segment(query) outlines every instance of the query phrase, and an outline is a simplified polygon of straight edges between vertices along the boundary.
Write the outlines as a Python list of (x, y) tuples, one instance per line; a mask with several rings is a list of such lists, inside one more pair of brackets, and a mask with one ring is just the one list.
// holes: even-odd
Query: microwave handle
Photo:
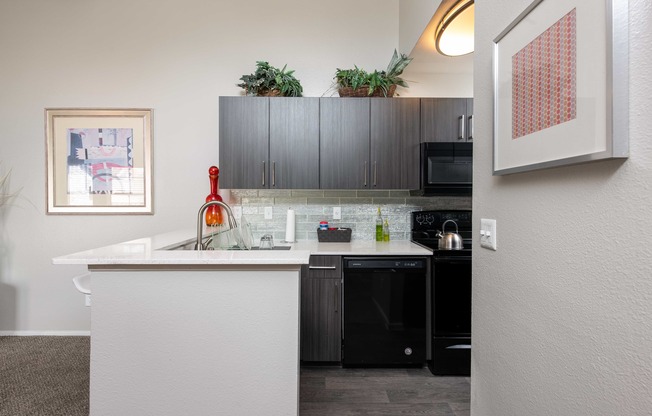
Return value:
[(462, 115), (458, 117), (458, 140), (464, 140), (465, 138), (465, 119), (466, 119), (465, 115)]

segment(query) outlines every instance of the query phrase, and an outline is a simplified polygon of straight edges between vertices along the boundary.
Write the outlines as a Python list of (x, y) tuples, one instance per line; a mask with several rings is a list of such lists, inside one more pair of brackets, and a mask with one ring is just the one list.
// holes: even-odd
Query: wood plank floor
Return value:
[(470, 416), (470, 377), (434, 377), (427, 368), (417, 369), (352, 369), (333, 366), (305, 366), (301, 367), (300, 380), (300, 416), (323, 416), (327, 415), (348, 416), (424, 416), (428, 415), (449, 416)]

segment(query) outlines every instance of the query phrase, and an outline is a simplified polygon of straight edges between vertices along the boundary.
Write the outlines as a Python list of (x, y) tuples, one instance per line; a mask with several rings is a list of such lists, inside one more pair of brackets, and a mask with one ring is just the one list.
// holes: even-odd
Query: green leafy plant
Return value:
[(367, 96), (375, 95), (392, 96), (391, 87), (395, 85), (399, 85), (403, 87), (408, 87), (407, 83), (400, 77), (404, 70), (413, 59), (404, 54), (398, 54), (396, 49), (385, 71), (374, 70), (373, 72), (368, 72), (356, 66), (352, 69), (337, 69), (334, 79), (342, 95), (342, 89), (349, 88), (354, 91), (362, 89), (369, 89), (365, 92)]
[(294, 70), (286, 70), (287, 65), (280, 69), (274, 67), (265, 61), (256, 61), (256, 71), (252, 74), (248, 75), (244, 75), (239, 79), (244, 82), (236, 85), (245, 89), (247, 95), (260, 96), (272, 96), (277, 95), (281, 96), (300, 97), (302, 96), (303, 89), (299, 80), (294, 77)]

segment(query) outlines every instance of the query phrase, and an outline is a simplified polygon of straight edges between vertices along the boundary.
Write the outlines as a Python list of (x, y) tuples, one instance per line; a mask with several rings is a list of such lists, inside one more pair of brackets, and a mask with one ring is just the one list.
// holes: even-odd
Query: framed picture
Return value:
[(47, 193), (47, 214), (152, 214), (152, 111), (148, 109), (46, 109)]
[(629, 153), (628, 134), (628, 0), (587, 1), (583, 0), (536, 0), (507, 27), (494, 41), (494, 134), (493, 175), (501, 175), (612, 158), (627, 158)]

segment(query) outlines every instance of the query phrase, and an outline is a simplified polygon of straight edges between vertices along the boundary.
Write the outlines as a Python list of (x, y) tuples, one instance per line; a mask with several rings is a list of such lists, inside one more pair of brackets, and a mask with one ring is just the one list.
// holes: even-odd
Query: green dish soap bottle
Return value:
[(388, 242), (390, 241), (390, 237), (388, 220), (386, 219), (385, 218), (383, 229), (383, 241)]
[(376, 225), (376, 241), (383, 241), (383, 219), (382, 219), (380, 207), (379, 206), (377, 210)]

